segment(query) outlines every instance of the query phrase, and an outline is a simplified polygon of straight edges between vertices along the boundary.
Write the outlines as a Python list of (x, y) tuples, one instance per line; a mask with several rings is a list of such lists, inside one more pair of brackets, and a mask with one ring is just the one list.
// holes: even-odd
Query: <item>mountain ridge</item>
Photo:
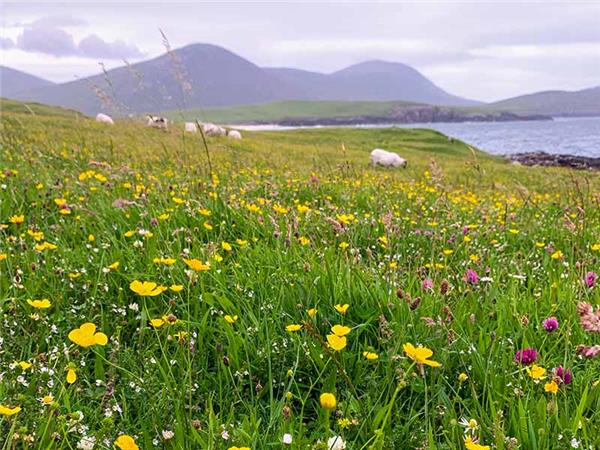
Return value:
[(379, 69), (375, 68), (373, 60), (357, 64), (329, 74), (286, 68), (264, 68), (222, 47), (212, 44), (197, 43), (188, 45), (145, 61), (109, 70), (106, 74), (99, 74), (64, 83), (42, 86), (11, 95), (17, 100), (32, 101), (72, 108), (91, 114), (104, 110), (123, 115), (180, 108), (214, 107), (265, 103), (284, 100), (364, 100), (373, 101), (400, 100), (453, 105), (472, 105), (478, 102), (454, 96), (441, 89), (415, 69), (402, 63), (384, 62), (378, 61)]

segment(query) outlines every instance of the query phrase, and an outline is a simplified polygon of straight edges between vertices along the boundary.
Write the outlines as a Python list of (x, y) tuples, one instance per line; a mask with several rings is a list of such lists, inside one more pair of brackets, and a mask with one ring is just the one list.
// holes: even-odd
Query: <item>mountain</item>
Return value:
[(503, 110), (521, 114), (542, 114), (554, 116), (600, 116), (600, 86), (576, 91), (545, 91), (516, 97), (489, 104), (484, 107), (486, 109)]
[[(325, 74), (295, 69), (277, 68), (262, 68), (239, 56), (221, 47), (208, 44), (192, 44), (151, 60), (111, 70), (106, 73), (65, 83), (19, 92), (9, 96), (21, 100), (34, 101), (77, 109), (88, 114), (94, 114), (101, 110), (121, 114), (155, 112), (164, 110), (229, 106), (247, 104), (258, 104), (286, 100), (404, 100), (452, 105), (470, 105), (478, 103), (451, 95), (439, 88), (413, 68), (402, 64), (373, 61), (355, 65), (331, 74)], [(183, 84), (191, 89), (182, 89)]]
[(51, 86), (51, 85), (55, 84), (49, 81), (27, 73), (4, 66), (0, 66), (0, 97), (11, 97), (20, 93), (43, 87)]

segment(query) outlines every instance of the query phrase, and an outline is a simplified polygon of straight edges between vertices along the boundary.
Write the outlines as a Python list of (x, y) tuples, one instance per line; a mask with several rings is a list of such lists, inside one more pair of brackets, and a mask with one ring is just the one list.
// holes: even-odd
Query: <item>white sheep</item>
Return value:
[(157, 116), (147, 115), (148, 120), (147, 121), (147, 126), (149, 126), (155, 128), (162, 129), (166, 130), (168, 127), (168, 119), (161, 117)]
[(203, 133), (207, 136), (226, 136), (227, 132), (224, 128), (219, 126), (212, 123), (203, 123), (202, 126)]
[(227, 132), (227, 136), (233, 139), (237, 140), (241, 140), (242, 138), (241, 133), (237, 130), (230, 130)]
[(370, 161), (373, 166), (379, 165), (385, 167), (407, 167), (407, 161), (398, 155), (398, 154), (381, 149), (374, 149), (370, 155)]
[(185, 131), (188, 132), (194, 133), (198, 132), (196, 123), (192, 122), (186, 122), (185, 125)]
[(102, 113), (98, 113), (95, 120), (97, 121), (95, 122), (103, 123), (107, 124), (114, 125), (114, 123), (113, 119), (109, 116), (105, 114)]

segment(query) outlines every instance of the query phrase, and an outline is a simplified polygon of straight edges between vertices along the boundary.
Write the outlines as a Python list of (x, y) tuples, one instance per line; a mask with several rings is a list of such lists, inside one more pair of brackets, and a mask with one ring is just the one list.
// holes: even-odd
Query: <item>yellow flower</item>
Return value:
[(351, 329), (351, 328), (346, 326), (340, 325), (334, 325), (331, 329), (332, 333), (336, 335), (337, 336), (342, 337), (350, 333)]
[(110, 270), (117, 270), (120, 265), (120, 261), (119, 263), (118, 261), (111, 264), (107, 267)]
[(310, 243), (310, 239), (304, 236), (300, 236), (298, 239), (299, 243), (303, 246), (305, 246), (309, 244)]
[(420, 346), (415, 348), (411, 343), (407, 343), (403, 345), (403, 349), (407, 356), (418, 364), (423, 364), (428, 365), (432, 367), (438, 367), (442, 365), (439, 362), (427, 359), (433, 355), (433, 351), (428, 348)]
[(95, 240), (95, 236), (93, 234), (89, 234), (88, 239), (89, 242), (94, 242)]
[(21, 411), (21, 407), (17, 406), (12, 408), (0, 404), (0, 415), (9, 416), (15, 415)]
[(453, 254), (453, 250), (449, 249), (444, 249), (443, 252), (444, 255), (448, 256), (452, 254)]
[(347, 338), (344, 336), (338, 336), (334, 334), (331, 334), (327, 335), (327, 340), (330, 347), (331, 348), (335, 351), (340, 351), (344, 349), (346, 347), (347, 343)]
[(308, 310), (307, 313), (309, 316), (309, 317), (313, 318), (317, 316), (318, 310), (316, 308), (312, 308)]
[(117, 447), (121, 450), (139, 450), (139, 448), (135, 442), (135, 441), (131, 436), (123, 434), (118, 437), (114, 444)]
[(69, 333), (68, 337), (71, 341), (80, 346), (86, 348), (95, 345), (99, 345), (103, 346), (107, 344), (108, 340), (107, 336), (101, 332), (96, 332), (96, 325), (88, 322), (83, 324), (78, 328), (73, 330)]
[(149, 321), (151, 326), (155, 328), (158, 328), (164, 325), (167, 322), (162, 318), (154, 318), (156, 319), (152, 319)]
[(153, 263), (157, 264), (161, 264), (169, 266), (174, 264), (176, 263), (176, 259), (170, 258), (154, 258), (153, 261)]
[(29, 305), (37, 309), (47, 309), (51, 307), (51, 302), (47, 299), (38, 300), (34, 300), (28, 299), (27, 302)]
[(596, 243), (598, 244), (592, 244), (590, 247), (592, 251), (600, 251), (600, 243)]
[(299, 331), (302, 327), (302, 325), (298, 324), (291, 324), (286, 326), (286, 331), (290, 332), (294, 332)]
[(468, 379), (468, 375), (464, 372), (459, 374), (458, 379), (461, 382), (463, 382), (467, 380)]
[(206, 271), (210, 270), (210, 265), (202, 263), (202, 262), (197, 259), (184, 259), (184, 261), (189, 268), (193, 270), (198, 272), (202, 271)]
[(228, 242), (222, 241), (221, 246), (223, 250), (228, 252), (232, 251), (232, 246)]
[(56, 245), (48, 242), (43, 242), (43, 243), (35, 245), (35, 248), (37, 251), (52, 250), (56, 249), (57, 247)]
[(337, 246), (341, 249), (344, 250), (349, 247), (350, 244), (344, 241), (342, 242)]
[(225, 315), (224, 318), (225, 321), (230, 324), (234, 324), (238, 319), (238, 316), (236, 315), (233, 316), (229, 315)]
[(18, 366), (23, 370), (25, 370), (29, 369), (32, 365), (32, 364), (26, 361), (16, 361), (12, 364), (14, 364)]
[(320, 401), (321, 407), (328, 410), (332, 410), (336, 408), (337, 403), (335, 395), (332, 393), (322, 393), (320, 396)]
[(228, 450), (251, 450), (251, 448), (249, 447), (243, 447), (231, 446), (233, 447), (229, 447)]
[(545, 372), (546, 374), (546, 369), (542, 367), (535, 364), (530, 367), (526, 367), (526, 370), (528, 374), (532, 379), (537, 380), (544, 378)]
[(490, 446), (481, 445), (473, 441), (472, 436), (467, 436), (469, 437), (466, 437), (464, 442), (466, 450), (490, 450)]
[(163, 286), (153, 282), (147, 281), (142, 281), (135, 280), (130, 283), (130, 289), (134, 292), (141, 296), (156, 296), (167, 290), (167, 287)]
[(204, 222), (203, 225), (206, 230), (211, 231), (213, 228), (211, 224), (207, 222)]
[(375, 360), (379, 358), (379, 356), (377, 353), (365, 351), (364, 350), (363, 355), (367, 360)]
[(553, 394), (557, 394), (559, 387), (557, 383), (553, 380), (550, 382), (545, 384), (544, 387), (545, 392)]
[(243, 246), (247, 245), (248, 241), (247, 240), (237, 239), (236, 238), (236, 242), (239, 246)]
[(14, 215), (9, 218), (9, 222), (13, 224), (20, 224), (24, 222), (25, 218), (25, 216), (23, 215)]
[(0, 256), (0, 261), (2, 261), (6, 259), (7, 259), (8, 255), (5, 253), (1, 253)]
[(177, 293), (183, 290), (183, 285), (178, 285), (174, 284), (169, 287), (170, 290)]
[(338, 313), (345, 314), (347, 311), (350, 305), (348, 304), (337, 304), (336, 303), (335, 308)]
[(551, 258), (555, 260), (560, 259), (563, 257), (563, 252), (560, 250), (558, 250), (553, 253), (552, 252)]
[(68, 384), (74, 384), (77, 379), (76, 370), (70, 367), (67, 369), (67, 373), (66, 380)]
[(41, 403), (45, 405), (49, 405), (53, 403), (54, 402), (54, 398), (53, 395), (49, 394), (41, 398)]
[(200, 210), (199, 208), (199, 213), (202, 215), (207, 217), (211, 215), (212, 213), (211, 211), (207, 209), (201, 208)]

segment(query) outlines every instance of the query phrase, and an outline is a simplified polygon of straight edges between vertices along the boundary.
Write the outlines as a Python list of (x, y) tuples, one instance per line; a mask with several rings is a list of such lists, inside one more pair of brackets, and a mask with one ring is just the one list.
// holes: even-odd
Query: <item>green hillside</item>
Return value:
[(0, 114), (8, 113), (36, 115), (43, 116), (53, 116), (68, 117), (83, 116), (83, 114), (75, 110), (58, 107), (32, 102), (21, 102), (0, 97)]
[(253, 105), (245, 105), (223, 108), (192, 109), (181, 111), (168, 111), (163, 114), (173, 120), (197, 120), (224, 123), (238, 123), (252, 121), (264, 121), (297, 118), (321, 118), (363, 116), (385, 116), (396, 106), (411, 105), (415, 103), (395, 101), (382, 102), (370, 101), (283, 101), (273, 103)]

